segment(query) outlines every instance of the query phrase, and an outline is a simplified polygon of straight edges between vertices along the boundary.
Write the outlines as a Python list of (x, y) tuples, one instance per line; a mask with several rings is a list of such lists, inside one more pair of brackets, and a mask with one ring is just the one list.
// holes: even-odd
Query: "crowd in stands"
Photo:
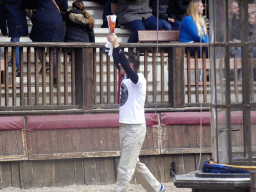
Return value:
[[(82, 0), (78, 0), (74, 1), (72, 10), (68, 11), (68, 7), (67, 0), (14, 0), (12, 1), (4, 0), (0, 2), (1, 6), (0, 7), (0, 27), (3, 35), (7, 35), (7, 27), (8, 29), (8, 34), (12, 41), (19, 41), (19, 37), (28, 35), (28, 29), (25, 9), (30, 10), (31, 15), (32, 27), (31, 33), (29, 35), (30, 39), (34, 42), (68, 42), (72, 41), (87, 42), (95, 42), (93, 27), (94, 27), (94, 20), (92, 16), (85, 11)], [(103, 17), (103, 27), (109, 27), (105, 16), (111, 14), (111, 3), (118, 3), (118, 7), (116, 12), (117, 16), (117, 22), (122, 25), (131, 30), (131, 34), (128, 40), (128, 43), (138, 42), (138, 30), (180, 30), (182, 25), (181, 23), (187, 11), (188, 5), (196, 0), (182, 0), (178, 1), (174, 0), (111, 0), (101, 1), (93, 0), (104, 5)], [(18, 47), (16, 53), (17, 72), (19, 69), (19, 64)], [(56, 73), (56, 51), (55, 49), (53, 62), (54, 64), (54, 70)], [(64, 31), (63, 20), (67, 22), (66, 33)], [(39, 51), (39, 57), (42, 61), (42, 51)], [(47, 63), (47, 71), (49, 67)], [(159, 1), (159, 7), (157, 4)]]
[[(77, 0), (73, 2), (72, 10), (68, 11), (68, 0), (11, 0), (13, 1), (5, 0), (0, 0), (0, 27), (2, 34), (11, 37), (11, 41), (15, 42), (19, 41), (20, 37), (28, 35), (28, 27), (26, 17), (27, 16), (31, 19), (32, 25), (32, 29), (29, 38), (34, 42), (95, 42), (94, 31), (93, 32), (94, 24), (94, 19), (85, 9), (82, 0)], [(57, 86), (57, 66), (56, 49), (53, 49), (53, 84)], [(19, 48), (16, 48), (16, 76), (20, 76), (19, 53)], [(43, 63), (43, 48), (38, 48), (39, 54), (39, 60)], [(63, 20), (66, 20), (66, 30), (64, 34), (64, 27)], [(47, 61), (46, 66), (46, 71), (49, 71), (49, 64)], [(40, 72), (42, 72), (41, 68)]]
[[(31, 13), (30, 18), (32, 22), (32, 29), (29, 35), (30, 39), (34, 42), (95, 42), (94, 27), (94, 18), (86, 11), (82, 0), (75, 0), (72, 5), (72, 9), (68, 11), (68, 0), (0, 0), (0, 24), (1, 34), (10, 36), (12, 42), (18, 42), (21, 36), (28, 36), (28, 27), (26, 17)], [(128, 43), (138, 42), (138, 30), (180, 30), (180, 42), (209, 42), (209, 39), (205, 20), (203, 16), (204, 10), (203, 0), (110, 0), (100, 1), (92, 0), (104, 5), (104, 9), (102, 17), (103, 23), (102, 28), (108, 28), (106, 16), (111, 14), (111, 3), (118, 3), (118, 7), (116, 11), (117, 19), (117, 26), (122, 25), (131, 30), (131, 33), (128, 39)], [(239, 21), (239, 0), (229, 0), (230, 41), (241, 41), (241, 29)], [(251, 41), (255, 40), (255, 13), (249, 13), (249, 37)], [(53, 58), (54, 84), (57, 84), (56, 49), (53, 52)], [(17, 46), (16, 51), (16, 65), (17, 71), (16, 75), (19, 76), (20, 72), (19, 55), (19, 49)], [(231, 47), (230, 51), (231, 57), (236, 50), (241, 58), (241, 50)], [(39, 48), (39, 59), (42, 63), (42, 49)], [(64, 34), (63, 20), (66, 21), (66, 30)], [(48, 61), (46, 64), (46, 71), (50, 70)], [(255, 0), (250, 0), (249, 3), (255, 3)], [(254, 54), (256, 58), (256, 50), (253, 50)], [(193, 55), (194, 50), (190, 51)]]
[[(139, 0), (141, 1), (135, 0), (132, 1), (128, 0), (107, 0), (104, 6), (104, 10), (102, 20), (103, 18), (103, 23), (102, 28), (107, 28), (108, 26), (106, 18), (106, 15), (111, 14), (111, 3), (118, 3), (117, 13), (117, 20), (118, 24), (122, 25), (131, 30), (131, 34), (128, 40), (128, 43), (138, 42), (138, 30), (179, 30), (181, 25), (181, 20), (186, 12), (187, 7), (191, 0), (182, 0), (178, 1), (172, 0), (160, 0), (159, 2), (156, 0)], [(159, 3), (159, 6), (156, 4)]]

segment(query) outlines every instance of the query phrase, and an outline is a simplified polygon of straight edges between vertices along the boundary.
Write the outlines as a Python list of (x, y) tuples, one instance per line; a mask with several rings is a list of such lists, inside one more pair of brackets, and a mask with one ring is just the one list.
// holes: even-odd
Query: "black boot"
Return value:
[[(46, 73), (49, 72), (50, 68), (49, 69), (49, 65), (50, 64), (46, 63)], [(39, 72), (39, 74), (42, 74), (43, 72), (43, 68), (41, 68)]]
[(20, 77), (20, 68), (16, 68), (16, 77)]
[(101, 28), (108, 28), (108, 23), (107, 22), (103, 22), (103, 26), (102, 24)]
[(56, 86), (58, 85), (58, 81), (57, 78), (53, 78), (53, 86), (57, 87)]

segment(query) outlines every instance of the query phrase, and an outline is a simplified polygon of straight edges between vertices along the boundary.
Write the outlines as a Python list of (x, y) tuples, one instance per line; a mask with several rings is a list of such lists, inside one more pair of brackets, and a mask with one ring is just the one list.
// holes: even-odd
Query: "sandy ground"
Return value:
[[(14, 188), (7, 188), (0, 190), (2, 192), (114, 192), (115, 190), (115, 185), (70, 185), (72, 186), (60, 187), (54, 187), (34, 188), (26, 189)], [(166, 192), (189, 192), (193, 191), (191, 189), (177, 188), (176, 188), (172, 182), (168, 183), (163, 183), (163, 184), (166, 188)], [(145, 192), (141, 185), (137, 185), (131, 184), (128, 191), (131, 192)]]

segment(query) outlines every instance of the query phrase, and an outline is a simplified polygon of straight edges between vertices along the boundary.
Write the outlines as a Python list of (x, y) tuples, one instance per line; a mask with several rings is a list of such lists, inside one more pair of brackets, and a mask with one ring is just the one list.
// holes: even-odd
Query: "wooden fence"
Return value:
[[(111, 184), (115, 183), (120, 153), (119, 143), (118, 114), (88, 114), (85, 115), (32, 116), (6, 117), (0, 117), (1, 124), (0, 149), (0, 188), (13, 187), (28, 188), (35, 187), (60, 186), (76, 184)], [(140, 156), (141, 161), (145, 163), (160, 182), (171, 182), (173, 176), (169, 171), (175, 168), (177, 174), (181, 174), (196, 170), (199, 163), (199, 168), (207, 160), (211, 157), (210, 130), (210, 113), (205, 111), (206, 122), (201, 129), (198, 124), (200, 117), (200, 113), (190, 112), (176, 113), (146, 113), (147, 132)], [(202, 157), (200, 160), (200, 132), (202, 131), (204, 138), (201, 149), (202, 153)], [(190, 121), (184, 121), (185, 114), (190, 114)], [(136, 183), (136, 174), (131, 182)], [(167, 119), (176, 119), (176, 122), (171, 122)]]
[[(79, 112), (91, 111), (96, 109), (113, 110), (118, 109), (117, 100), (117, 71), (113, 64), (113, 58), (100, 52), (105, 44), (89, 43), (0, 43), (4, 51), (3, 55), (1, 59), (4, 63), (5, 67), (1, 74), (0, 93), (1, 111), (14, 111), (45, 110), (45, 109), (54, 111), (75, 109)], [(202, 88), (198, 85), (202, 84), (204, 89), (203, 95), (210, 96), (209, 87), (209, 83), (206, 79), (208, 74), (205, 67), (208, 66), (205, 57), (201, 59), (193, 58), (184, 54), (184, 47), (192, 45), (180, 43), (162, 43), (158, 45), (154, 43), (121, 44), (124, 51), (132, 50), (136, 52), (140, 55), (141, 66), (140, 69), (146, 78), (148, 83), (147, 88), (146, 108), (150, 110), (152, 108), (164, 109), (169, 108), (184, 108), (188, 106), (199, 106), (200, 102), (209, 105), (210, 99), (201, 100), (202, 93), (197, 90)], [(57, 86), (53, 86), (53, 50), (56, 49), (57, 57), (57, 76), (58, 82)], [(15, 56), (16, 46), (20, 47), (20, 58), (21, 72), (20, 77), (16, 77), (16, 60)], [(203, 65), (195, 65), (195, 68), (189, 68), (190, 63), (200, 62), (203, 59)], [(38, 59), (39, 53), (38, 48), (42, 49), (43, 59), (42, 64)], [(197, 72), (202, 69), (204, 78), (201, 82)], [(50, 65), (49, 73), (45, 71), (47, 61)], [(13, 61), (11, 66), (7, 66), (10, 59)], [(202, 45), (196, 44), (192, 44), (196, 47)], [(42, 74), (39, 73), (42, 67)], [(188, 78), (185, 77), (189, 74)]]

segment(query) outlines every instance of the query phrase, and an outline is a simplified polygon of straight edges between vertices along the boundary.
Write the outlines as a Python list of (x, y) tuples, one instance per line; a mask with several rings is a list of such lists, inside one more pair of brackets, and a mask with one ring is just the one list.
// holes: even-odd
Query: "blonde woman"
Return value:
[(207, 33), (207, 29), (205, 21), (203, 17), (202, 16), (204, 8), (204, 7), (201, 1), (198, 1), (192, 0), (189, 5), (187, 9), (187, 14), (189, 15), (183, 18), (180, 31), (180, 42), (209, 42), (209, 39)]

